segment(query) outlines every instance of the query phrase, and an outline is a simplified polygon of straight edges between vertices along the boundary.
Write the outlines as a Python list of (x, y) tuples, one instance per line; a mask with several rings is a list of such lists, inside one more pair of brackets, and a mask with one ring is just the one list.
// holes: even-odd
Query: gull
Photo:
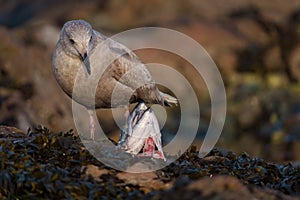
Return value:
[[(54, 51), (52, 59), (52, 68), (55, 78), (62, 89), (67, 95), (80, 104), (84, 106), (88, 110), (90, 121), (89, 125), (90, 129), (90, 139), (95, 140), (95, 129), (94, 108), (98, 109), (105, 108), (112, 108), (121, 106), (125, 107), (132, 103), (142, 101), (149, 104), (159, 104), (165, 106), (177, 105), (177, 98), (162, 92), (158, 89), (150, 73), (146, 67), (136, 55), (126, 47), (120, 43), (109, 38), (97, 31), (93, 29), (89, 23), (83, 20), (72, 20), (65, 23), (61, 29), (60, 36)], [(96, 47), (106, 41), (110, 42), (105, 46), (105, 50), (115, 55), (119, 55), (104, 71), (97, 84), (94, 101), (91, 103), (87, 101), (84, 95), (73, 95), (74, 86), (78, 72), (85, 76), (91, 76), (95, 73), (97, 67), (101, 67), (101, 65), (95, 65), (92, 59), (96, 58), (90, 55), (93, 53), (100, 56), (104, 52), (96, 51)], [(120, 105), (116, 105), (112, 104), (112, 95), (116, 86), (121, 87), (120, 95), (131, 94), (130, 102), (118, 101)]]

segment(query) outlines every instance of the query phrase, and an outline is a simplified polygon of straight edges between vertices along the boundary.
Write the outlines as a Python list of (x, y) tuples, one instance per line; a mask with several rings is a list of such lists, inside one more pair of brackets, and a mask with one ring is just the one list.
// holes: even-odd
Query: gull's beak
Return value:
[(91, 75), (91, 69), (90, 65), (89, 56), (88, 56), (86, 51), (82, 52), (84, 53), (80, 53), (80, 57), (86, 68), (88, 74)]

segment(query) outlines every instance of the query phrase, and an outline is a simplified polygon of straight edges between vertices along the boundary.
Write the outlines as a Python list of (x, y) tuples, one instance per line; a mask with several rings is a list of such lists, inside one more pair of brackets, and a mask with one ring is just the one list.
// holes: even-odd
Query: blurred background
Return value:
[[(269, 161), (283, 162), (300, 160), (300, 5), (300, 1), (289, 0), (285, 1), (265, 1), (253, 0), (249, 1), (221, 0), (199, 1), (160, 0), (146, 1), (104, 0), (100, 1), (92, 0), (81, 1), (35, 0), (0, 0), (0, 124), (14, 126), (25, 131), (29, 128), (42, 124), (55, 131), (66, 131), (74, 127), (71, 109), (71, 101), (64, 93), (55, 81), (51, 67), (51, 59), (62, 25), (67, 21), (73, 19), (85, 19), (97, 30), (109, 36), (128, 29), (147, 26), (154, 26), (170, 28), (184, 33), (196, 40), (203, 46), (216, 63), (221, 73), (226, 87), (228, 108), (225, 126), (217, 145), (219, 147), (238, 152), (247, 152), (252, 156), (262, 157)], [(189, 63), (175, 55), (165, 52), (147, 49), (136, 52), (145, 63), (154, 62), (165, 64), (176, 69), (186, 76), (197, 93), (200, 104), (201, 118), (197, 139), (201, 140), (209, 123), (210, 115), (210, 99), (205, 85), (201, 78), (193, 76), (193, 71)], [(115, 137), (119, 131), (113, 121), (109, 109), (98, 112), (98, 119), (108, 133)], [(176, 127), (177, 120), (173, 120), (170, 126)]]

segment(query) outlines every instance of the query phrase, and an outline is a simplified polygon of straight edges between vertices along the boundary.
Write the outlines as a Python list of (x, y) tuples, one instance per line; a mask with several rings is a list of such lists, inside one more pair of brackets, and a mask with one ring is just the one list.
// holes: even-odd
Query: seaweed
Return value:
[[(238, 155), (232, 152), (218, 149), (213, 149), (205, 158), (199, 158), (196, 148), (192, 147), (173, 163), (166, 167), (153, 173), (151, 176), (143, 175), (144, 179), (149, 179), (149, 183), (141, 184), (121, 178), (120, 174), (123, 173), (105, 166), (97, 160), (87, 151), (79, 138), (73, 131), (55, 133), (44, 127), (39, 127), (32, 130), (28, 130), (27, 134), (9, 132), (7, 128), (5, 133), (0, 132), (0, 197), (3, 199), (54, 199), (123, 199), (158, 198), (173, 191), (174, 193), (184, 187), (197, 180), (205, 180), (205, 178), (218, 176), (233, 177), (237, 179), (250, 190), (258, 187), (263, 189), (268, 188), (289, 195), (300, 195), (300, 169), (292, 166), (290, 163), (282, 164), (269, 163), (260, 158), (252, 158), (246, 153)], [(133, 180), (137, 175), (126, 177)]]

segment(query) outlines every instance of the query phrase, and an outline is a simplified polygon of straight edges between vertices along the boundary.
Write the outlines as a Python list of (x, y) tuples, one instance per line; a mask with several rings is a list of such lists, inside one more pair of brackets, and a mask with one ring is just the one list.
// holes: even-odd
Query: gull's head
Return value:
[(83, 62), (86, 67), (88, 74), (92, 73), (90, 68), (89, 61), (89, 54), (92, 48), (94, 40), (94, 33), (92, 28), (90, 24), (83, 20), (73, 20), (65, 23), (62, 29), (60, 36), (60, 41), (63, 48), (66, 53), (67, 54), (73, 57), (77, 57), (78, 58)]

